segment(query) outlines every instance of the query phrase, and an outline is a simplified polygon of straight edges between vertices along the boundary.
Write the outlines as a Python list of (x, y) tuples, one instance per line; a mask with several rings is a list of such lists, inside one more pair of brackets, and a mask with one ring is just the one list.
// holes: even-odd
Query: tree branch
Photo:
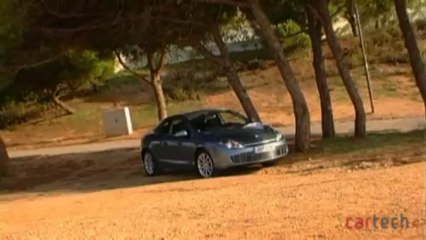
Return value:
[(249, 6), (246, 2), (235, 0), (193, 0), (193, 2), (209, 3), (214, 4), (224, 4), (239, 7), (248, 8)]
[[(304, 27), (301, 27), (301, 30), (291, 34), (284, 36), (284, 39), (293, 37), (303, 33), (305, 33), (309, 30), (308, 29), (305, 25)], [(307, 4), (308, 9), (314, 14), (316, 19), (321, 22), (322, 25), (322, 20), (317, 10), (309, 4)], [(345, 5), (341, 5), (331, 16), (331, 18), (333, 18), (337, 16), (345, 7)]]
[(174, 23), (183, 24), (193, 25), (201, 27), (208, 27), (210, 26), (201, 22), (186, 20), (179, 19), (168, 17), (161, 16), (157, 16), (152, 18), (160, 20), (162, 20)]
[(208, 50), (200, 41), (196, 40), (191, 40), (191, 44), (198, 52), (202, 54), (204, 58), (205, 58), (222, 66), (224, 66), (224, 63), (222, 62), (220, 57), (215, 55)]
[(146, 54), (147, 59), (148, 67), (149, 68), (151, 75), (156, 69), (154, 65), (154, 54), (152, 50), (148, 50), (147, 49)]
[[(111, 14), (109, 13), (101, 13), (103, 12), (95, 13), (70, 13), (66, 14), (55, 11), (50, 8), (44, 1), (45, 0), (38, 0), (38, 1), (43, 8), (47, 14), (53, 16), (57, 18), (62, 18), (66, 19), (75, 18), (86, 18), (91, 17), (108, 16)], [(116, 11), (119, 12), (120, 10)]]
[(121, 66), (126, 70), (139, 78), (143, 81), (147, 83), (151, 83), (150, 82), (147, 77), (148, 76), (144, 76), (138, 73), (132, 69), (125, 63), (120, 54), (116, 49), (114, 52), (114, 53), (118, 60)]
[(104, 19), (102, 20), (97, 21), (93, 23), (82, 26), (81, 26), (74, 28), (67, 28), (69, 29), (50, 27), (41, 27), (40, 29), (43, 31), (53, 33), (74, 33), (86, 31), (99, 29), (113, 26), (119, 23), (122, 18), (120, 14), (117, 14), (112, 21), (108, 21)]
[(166, 50), (165, 48), (161, 50), (159, 60), (155, 69), (156, 72), (157, 70), (157, 72), (161, 70), (164, 67), (166, 55)]
[(221, 57), (221, 61), (222, 65), (228, 67), (232, 67), (233, 65), (233, 63), (226, 45), (223, 40), (221, 34), (220, 29), (218, 25), (217, 26), (216, 24), (212, 30), (213, 38), (219, 50)]

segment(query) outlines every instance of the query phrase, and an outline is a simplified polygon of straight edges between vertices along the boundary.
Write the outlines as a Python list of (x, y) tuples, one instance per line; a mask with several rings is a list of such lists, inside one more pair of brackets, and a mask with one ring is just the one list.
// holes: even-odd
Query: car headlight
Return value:
[(277, 141), (282, 141), (284, 138), (283, 134), (279, 133), (277, 133), (276, 140)]
[(242, 144), (241, 144), (238, 142), (233, 140), (229, 140), (227, 141), (223, 141), (219, 142), (220, 144), (225, 146), (229, 149), (238, 148), (243, 148)]

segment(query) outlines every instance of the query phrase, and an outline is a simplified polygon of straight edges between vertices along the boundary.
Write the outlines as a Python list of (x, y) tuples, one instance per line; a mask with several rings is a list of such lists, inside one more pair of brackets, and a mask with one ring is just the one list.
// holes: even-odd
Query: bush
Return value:
[(378, 63), (394, 64), (403, 63), (408, 63), (408, 57), (407, 52), (405, 48), (402, 35), (398, 27), (394, 26), (390, 26), (371, 32), (367, 35), (369, 36), (366, 40), (367, 47), (367, 51), (372, 55), (371, 61)]
[(254, 59), (254, 60), (249, 61), (247, 65), (247, 69), (250, 70), (255, 70), (259, 69), (264, 70), (268, 68), (267, 64), (265, 60)]
[(175, 72), (170, 74), (163, 87), (164, 92), (167, 100), (170, 101), (175, 101), (198, 100), (200, 99), (200, 85), (196, 81), (195, 72), (191, 71), (183, 71), (179, 72)]
[(200, 98), (200, 94), (199, 94), (190, 87), (186, 86), (176, 86), (172, 88), (166, 88), (164, 89), (167, 101), (169, 102), (174, 101), (180, 102), (188, 100), (199, 100)]
[(11, 101), (2, 106), (0, 109), (0, 129), (1, 129), (22, 123), (27, 122), (32, 119), (40, 116), (51, 107), (47, 103), (43, 104), (32, 101), (19, 102)]
[(426, 19), (417, 19), (415, 22), (416, 31), (420, 32), (421, 37), (426, 37)]
[[(402, 35), (398, 27), (395, 24), (394, 26), (390, 26), (379, 29), (373, 29), (365, 31), (365, 40), (366, 50), (368, 57), (369, 62), (375, 64), (393, 64), (408, 63), (409, 61), (407, 52), (405, 48)], [(346, 44), (350, 46), (345, 49), (345, 53), (349, 60), (351, 66), (353, 67), (360, 66), (363, 62), (362, 50), (359, 45), (359, 38), (351, 38), (352, 44)]]

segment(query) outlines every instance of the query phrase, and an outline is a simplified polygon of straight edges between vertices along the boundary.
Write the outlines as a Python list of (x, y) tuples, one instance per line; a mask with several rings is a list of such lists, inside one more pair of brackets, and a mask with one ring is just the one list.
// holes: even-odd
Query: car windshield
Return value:
[(217, 129), (224, 129), (235, 128), (244, 126), (250, 122), (249, 120), (240, 114), (230, 111), (219, 111), (215, 112), (209, 112), (202, 114), (196, 116), (190, 119), (189, 120), (190, 124), (196, 131), (200, 132), (209, 131)]

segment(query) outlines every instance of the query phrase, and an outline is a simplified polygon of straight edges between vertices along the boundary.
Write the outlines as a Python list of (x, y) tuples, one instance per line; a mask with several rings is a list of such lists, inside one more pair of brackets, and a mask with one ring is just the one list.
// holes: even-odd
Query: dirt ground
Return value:
[[(368, 151), (356, 151), (351, 153), (290, 155), (277, 166), (269, 168), (253, 167), (226, 172), (220, 177), (205, 180), (199, 179), (191, 172), (169, 172), (162, 176), (150, 178), (143, 175), (137, 149), (86, 154), (71, 154), (53, 157), (31, 157), (12, 160), (12, 177), (0, 185), (6, 191), (0, 192), (0, 239), (204, 239), (423, 239), (425, 232), (425, 190), (426, 168), (424, 144), (417, 142), (403, 147), (391, 147)], [(374, 218), (395, 217), (400, 218), (401, 214), (411, 222), (409, 228), (387, 229), (373, 228), (349, 229), (355, 222), (346, 223), (348, 217)]]

